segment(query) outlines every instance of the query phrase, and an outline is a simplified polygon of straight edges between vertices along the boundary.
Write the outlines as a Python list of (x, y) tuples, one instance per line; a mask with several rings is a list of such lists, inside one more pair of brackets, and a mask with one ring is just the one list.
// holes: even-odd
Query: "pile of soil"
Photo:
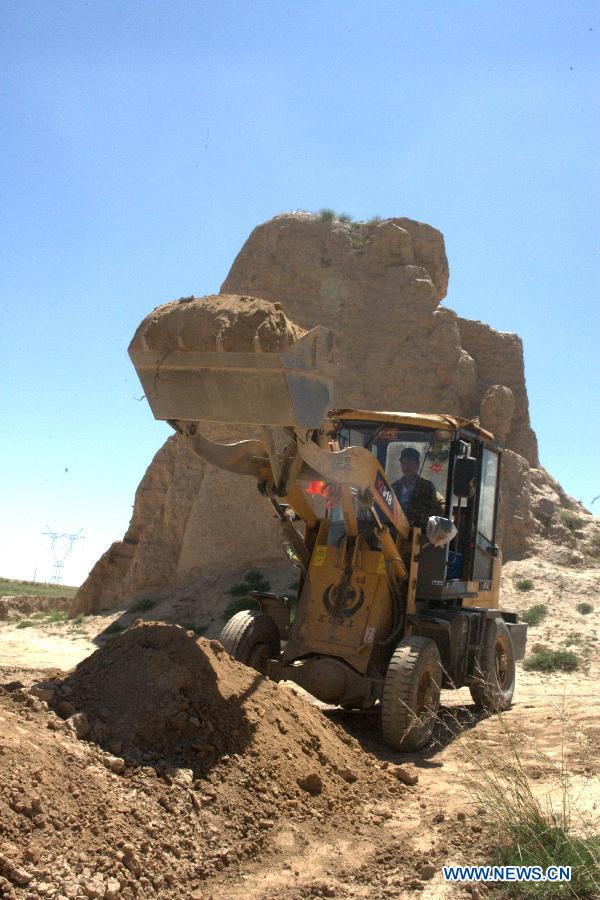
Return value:
[[(280, 686), (232, 659), (219, 642), (202, 639), (178, 626), (141, 621), (83, 661), (59, 684), (54, 702), (58, 710), (65, 701), (88, 718), (91, 738), (104, 748), (122, 756), (128, 764), (187, 767), (197, 776), (205, 775), (227, 755), (250, 755), (276, 765), (279, 785), (291, 785), (314, 769), (315, 761), (332, 791), (346, 784), (337, 773), (350, 767), (357, 768), (352, 740), (340, 728), (331, 723), (314, 707), (297, 696), (292, 690)], [(361, 774), (368, 776), (368, 761), (357, 761), (364, 766)]]
[(288, 319), (279, 303), (273, 303), (256, 297), (228, 294), (182, 298), (159, 306), (141, 322), (130, 344), (130, 350), (145, 350), (167, 351), (177, 349), (193, 351), (215, 352), (217, 348), (217, 337), (221, 339), (224, 350), (234, 352), (251, 352), (255, 349), (253, 342), (256, 336), (264, 352), (282, 352), (306, 332)]
[(357, 808), (380, 797), (396, 798), (408, 790), (385, 764), (379, 764), (351, 737), (291, 689), (275, 684), (231, 659), (218, 642), (205, 640), (179, 627), (155, 623), (141, 623), (113, 639), (67, 675), (29, 688), (13, 682), (0, 689), (0, 896), (15, 897), (206, 897), (207, 880), (292, 840), (301, 841), (301, 822), (352, 830)]

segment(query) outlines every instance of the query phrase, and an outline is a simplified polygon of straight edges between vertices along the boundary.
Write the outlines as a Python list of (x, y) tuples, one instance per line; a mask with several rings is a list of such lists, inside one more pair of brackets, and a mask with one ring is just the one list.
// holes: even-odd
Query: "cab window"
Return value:
[(477, 531), (491, 543), (494, 541), (496, 488), (498, 472), (498, 455), (484, 447), (482, 457), (481, 479)]

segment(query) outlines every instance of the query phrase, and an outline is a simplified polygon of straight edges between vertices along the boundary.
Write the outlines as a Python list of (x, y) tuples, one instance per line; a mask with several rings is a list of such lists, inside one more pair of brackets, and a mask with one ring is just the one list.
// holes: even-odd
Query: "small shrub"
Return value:
[(570, 510), (563, 507), (559, 512), (559, 516), (562, 524), (570, 530), (575, 531), (580, 528), (585, 524), (585, 519)]
[(348, 223), (352, 222), (352, 216), (346, 213), (342, 213), (337, 216), (338, 221), (342, 222), (343, 223)]
[(379, 216), (373, 216), (368, 220), (368, 224), (377, 224), (381, 222), (382, 218)]
[(16, 627), (19, 629), (25, 629), (23, 628), (33, 627), (37, 624), (36, 622), (31, 620), (23, 619), (18, 623)]
[(66, 623), (67, 619), (67, 612), (63, 611), (53, 610), (46, 615), (45, 618), (46, 623), (53, 624), (62, 624)]
[(234, 597), (241, 597), (246, 595), (251, 591), (269, 592), (271, 586), (269, 581), (258, 571), (252, 570), (245, 574), (243, 582), (236, 584), (229, 589), (228, 593)]
[(271, 587), (270, 583), (258, 570), (250, 570), (244, 577), (244, 581), (233, 586), (229, 589), (228, 593), (235, 598), (225, 609), (223, 615), (224, 620), (228, 621), (232, 616), (241, 611), (251, 609), (260, 609), (259, 604), (257, 600), (249, 596), (251, 591), (264, 592), (268, 592)]
[(248, 592), (251, 588), (250, 589), (246, 583), (247, 582), (243, 582), (232, 586), (228, 591), (229, 594), (234, 597), (242, 597), (246, 596)]
[(534, 582), (530, 579), (518, 579), (515, 584), (516, 589), (522, 592), (526, 592), (531, 591), (534, 587)]
[(128, 612), (135, 613), (140, 613), (148, 611), (154, 607), (157, 601), (149, 598), (143, 598), (134, 603), (130, 608), (129, 606)]
[(548, 648), (539, 649), (523, 661), (523, 668), (527, 670), (541, 671), (545, 672), (562, 671), (570, 672), (578, 669), (580, 664), (580, 660), (574, 652), (567, 650), (552, 650)]
[(118, 620), (114, 620), (104, 631), (104, 634), (114, 634), (119, 633), (125, 630), (125, 626)]
[(270, 590), (271, 586), (270, 582), (266, 579), (264, 577), (261, 572), (254, 570), (247, 573), (244, 577), (245, 580), (252, 590), (260, 591), (264, 591), (266, 592)]
[(565, 642), (566, 646), (574, 645), (578, 646), (582, 644), (584, 639), (582, 634), (574, 632), (568, 636)]
[(335, 213), (333, 209), (328, 208), (324, 208), (319, 211), (320, 218), (326, 221), (333, 221), (335, 218)]
[(580, 614), (585, 615), (592, 613), (594, 608), (589, 602), (582, 602), (576, 605), (576, 609)]
[(79, 613), (78, 615), (71, 620), (71, 625), (74, 626), (78, 626), (82, 624), (85, 618), (85, 614), (83, 613)]
[(546, 616), (548, 611), (546, 604), (536, 604), (523, 612), (520, 616), (521, 621), (522, 621), (533, 627), (534, 627), (540, 624)]
[(225, 608), (223, 615), (224, 620), (227, 621), (239, 612), (251, 609), (255, 609), (256, 610), (260, 608), (257, 600), (248, 596), (244, 597), (241, 597), (234, 600)]

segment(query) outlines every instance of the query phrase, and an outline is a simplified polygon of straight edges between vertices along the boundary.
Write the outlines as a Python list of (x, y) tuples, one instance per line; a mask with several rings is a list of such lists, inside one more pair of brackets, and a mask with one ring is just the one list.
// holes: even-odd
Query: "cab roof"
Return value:
[(338, 419), (355, 421), (378, 422), (393, 424), (418, 426), (439, 429), (446, 429), (450, 428), (454, 430), (465, 429), (472, 431), (488, 440), (494, 440), (494, 435), (471, 420), (461, 417), (443, 414), (426, 414), (406, 412), (380, 411), (363, 410), (348, 408), (334, 408), (327, 413), (329, 419)]

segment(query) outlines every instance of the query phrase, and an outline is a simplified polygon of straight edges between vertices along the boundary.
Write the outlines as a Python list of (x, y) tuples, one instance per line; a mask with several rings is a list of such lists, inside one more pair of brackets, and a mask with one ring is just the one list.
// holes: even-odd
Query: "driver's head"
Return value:
[(420, 466), (420, 456), (418, 452), (415, 448), (404, 448), (401, 453), (399, 459), (403, 475), (413, 475), (418, 473)]

